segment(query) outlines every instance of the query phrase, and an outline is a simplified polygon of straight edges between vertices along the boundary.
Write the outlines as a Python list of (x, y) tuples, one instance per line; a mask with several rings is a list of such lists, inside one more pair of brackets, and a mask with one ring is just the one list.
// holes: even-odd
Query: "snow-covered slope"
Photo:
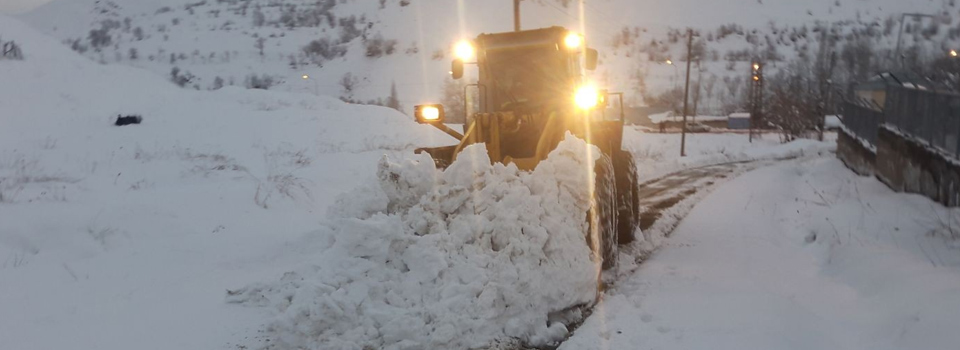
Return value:
[[(8, 349), (218, 349), (256, 333), (266, 316), (262, 311), (227, 306), (223, 301), (225, 288), (279, 275), (296, 265), (286, 246), (304, 233), (315, 229), (323, 213), (338, 194), (360, 182), (374, 179), (377, 159), (385, 154), (412, 152), (414, 146), (447, 144), (453, 141), (445, 134), (415, 123), (408, 117), (386, 108), (349, 105), (332, 98), (230, 88), (212, 92), (186, 91), (147, 71), (121, 66), (95, 64), (16, 20), (0, 16), (2, 38), (22, 44), (25, 61), (0, 60), (0, 245), (0, 314), (13, 316), (0, 319), (0, 348)], [(142, 114), (144, 124), (116, 128), (112, 123), (117, 114)]]

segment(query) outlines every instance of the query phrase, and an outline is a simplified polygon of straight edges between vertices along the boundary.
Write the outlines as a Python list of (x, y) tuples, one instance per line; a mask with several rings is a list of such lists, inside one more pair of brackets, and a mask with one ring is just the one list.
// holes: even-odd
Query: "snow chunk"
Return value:
[(381, 159), (378, 174), (380, 189), (368, 185), (340, 197), (337, 207), (330, 211), (328, 228), (307, 239), (334, 242), (316, 254), (317, 261), (300, 271), (288, 273), (276, 283), (252, 285), (228, 295), (229, 302), (277, 308), (279, 315), (266, 329), (279, 348), (352, 349), (423, 349), (427, 348), (466, 349), (516, 340), (541, 346), (564, 338), (568, 332), (562, 324), (550, 324), (547, 314), (596, 300), (598, 267), (584, 238), (587, 227), (585, 217), (590, 205), (588, 191), (594, 175), (586, 171), (600, 153), (582, 140), (569, 135), (534, 172), (521, 172), (514, 165), (491, 164), (483, 144), (468, 146), (447, 170), (437, 170), (430, 156), (419, 155), (400, 160)]

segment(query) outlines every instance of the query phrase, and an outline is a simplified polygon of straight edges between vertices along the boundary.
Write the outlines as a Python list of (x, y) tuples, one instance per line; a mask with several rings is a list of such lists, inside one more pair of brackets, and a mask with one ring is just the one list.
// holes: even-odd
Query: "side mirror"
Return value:
[(428, 105), (419, 105), (415, 106), (414, 114), (417, 122), (421, 124), (435, 124), (442, 123), (445, 119), (445, 112), (443, 106), (439, 104), (432, 104)]
[(452, 78), (456, 80), (460, 79), (463, 77), (464, 73), (464, 61), (460, 59), (455, 59), (452, 63), (451, 72)]
[(597, 69), (599, 57), (599, 52), (595, 49), (587, 49), (585, 52), (585, 56), (586, 64), (585, 69), (589, 71), (593, 71)]

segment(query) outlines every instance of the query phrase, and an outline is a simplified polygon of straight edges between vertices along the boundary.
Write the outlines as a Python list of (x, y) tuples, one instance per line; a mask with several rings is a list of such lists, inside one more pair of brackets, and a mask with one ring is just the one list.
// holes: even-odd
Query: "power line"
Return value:
[(586, 2), (585, 0), (584, 4), (585, 4), (587, 9), (592, 11), (603, 17), (603, 19), (608, 21), (611, 22), (616, 22), (616, 24), (621, 26), (624, 27), (629, 27), (618, 20), (612, 19), (612, 17), (594, 7), (591, 2)]

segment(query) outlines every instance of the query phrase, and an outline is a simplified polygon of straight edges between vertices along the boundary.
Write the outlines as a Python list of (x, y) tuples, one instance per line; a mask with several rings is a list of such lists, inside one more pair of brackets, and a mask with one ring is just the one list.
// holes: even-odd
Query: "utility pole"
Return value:
[(521, 31), (521, 27), (520, 6), (520, 2), (523, 0), (514, 0), (514, 23), (515, 31), (517, 32)]
[(693, 123), (696, 123), (696, 119), (699, 114), (699, 104), (701, 97), (702, 77), (703, 69), (701, 63), (701, 59), (699, 56), (697, 59), (698, 78), (696, 85), (696, 89), (694, 95), (693, 111), (692, 112)]
[(907, 17), (911, 17), (919, 19), (922, 18), (935, 18), (935, 16), (926, 14), (916, 13), (903, 13), (901, 19), (901, 24), (896, 47), (896, 59), (900, 60), (901, 69), (905, 69), (905, 59), (901, 54), (902, 38), (905, 22)]
[(687, 118), (689, 111), (688, 101), (689, 97), (691, 68), (693, 58), (692, 55), (693, 33), (693, 29), (688, 29), (688, 44), (687, 67), (684, 100), (681, 143), (681, 157), (686, 157), (685, 147), (685, 143), (687, 128)]

